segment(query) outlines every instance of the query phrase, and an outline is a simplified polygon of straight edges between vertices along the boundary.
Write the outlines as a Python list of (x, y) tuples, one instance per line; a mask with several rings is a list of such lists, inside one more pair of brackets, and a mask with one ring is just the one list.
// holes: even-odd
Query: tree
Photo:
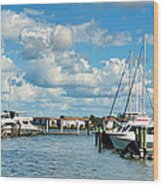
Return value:
[(93, 127), (96, 127), (98, 123), (98, 118), (96, 116), (92, 115), (90, 115), (90, 119), (91, 123), (95, 126)]

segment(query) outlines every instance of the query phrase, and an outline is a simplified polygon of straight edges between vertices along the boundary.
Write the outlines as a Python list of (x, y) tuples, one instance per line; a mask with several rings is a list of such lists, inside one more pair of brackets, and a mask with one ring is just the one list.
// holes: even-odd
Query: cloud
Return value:
[(39, 10), (27, 8), (24, 8), (24, 12), (25, 12), (30, 15), (36, 15), (34, 16), (38, 15), (36, 16), (44, 14), (44, 11), (43, 10)]
[[(73, 46), (77, 43), (91, 43), (92, 45), (96, 45), (104, 47), (109, 46), (119, 46), (128, 45), (132, 40), (130, 33), (126, 32), (122, 32), (115, 34), (109, 34), (107, 29), (101, 29), (97, 23), (93, 20), (89, 22), (83, 23), (79, 25), (65, 25), (57, 24), (52, 25), (45, 23), (40, 22), (35, 20), (31, 18), (27, 14), (23, 12), (17, 13), (13, 11), (9, 10), (2, 10), (2, 38), (16, 40), (20, 42), (23, 48), (22, 50), (22, 54), (25, 59), (34, 59), (41, 58), (45, 50), (49, 49), (55, 51), (53, 52), (60, 51), (71, 50)], [(25, 12), (30, 12), (32, 13), (32, 9), (25, 8)], [(33, 12), (37, 14), (39, 12), (35, 11), (37, 12)]]
[(95, 71), (89, 71), (89, 64), (82, 57), (81, 59), (73, 52), (66, 52), (61, 55), (61, 52), (58, 57), (57, 54), (53, 52), (48, 50), (44, 55), (42, 59), (37, 60), (32, 60), (29, 62), (30, 64), (26, 70), (26, 76), (27, 80), (39, 86), (47, 87), (64, 86), (90, 86), (95, 86), (98, 78)]
[[(115, 92), (117, 88), (122, 71), (124, 67), (125, 59), (113, 58), (112, 59), (100, 62), (104, 65), (102, 69), (98, 69), (90, 66), (88, 61), (84, 62), (87, 64), (85, 68), (89, 69), (87, 73), (75, 73), (72, 75), (67, 72), (62, 73), (62, 65), (60, 68), (49, 61), (45, 61), (39, 65), (39, 63), (34, 63), (38, 66), (29, 65), (33, 70), (33, 81), (37, 80), (36, 82), (30, 82), (26, 77), (26, 73), (28, 73), (28, 69), (25, 73), (18, 74), (17, 71), (12, 71), (12, 75), (9, 73), (2, 73), (2, 90), (8, 87), (9, 77), (12, 77), (12, 100), (13, 105), (19, 102), (20, 108), (23, 103), (22, 110), (25, 106), (25, 102), (27, 104), (37, 105), (37, 108), (33, 108), (37, 114), (40, 112), (40, 115), (45, 114), (54, 115), (53, 110), (55, 110), (55, 114), (61, 115), (59, 113), (68, 114), (79, 114), (83, 113), (91, 114), (91, 113), (100, 115), (103, 114), (107, 115), (111, 106)], [(122, 109), (126, 101), (126, 97), (128, 90), (128, 73), (127, 71), (126, 81), (123, 82), (121, 91), (114, 111), (118, 112)], [(139, 78), (138, 84), (139, 96), (141, 93), (141, 78)], [(134, 86), (133, 91), (133, 108), (135, 104), (134, 100), (136, 87), (136, 86)], [(56, 76), (53, 80), (54, 73), (57, 68), (59, 68)], [(9, 64), (12, 64), (11, 59), (6, 57)], [(8, 97), (3, 95), (2, 99), (7, 101)], [(152, 94), (152, 88), (149, 88), (149, 92)], [(40, 86), (38, 82), (39, 79), (42, 83)], [(48, 108), (49, 111), (45, 112), (45, 108)], [(46, 65), (49, 65), (48, 71)], [(75, 112), (74, 108), (79, 110)], [(73, 55), (76, 54), (72, 51)], [(38, 108), (39, 112), (36, 111)], [(51, 69), (53, 73), (51, 74)], [(39, 72), (36, 70), (39, 69)], [(51, 84), (49, 85), (49, 81)], [(50, 54), (46, 55), (49, 56)]]
[(101, 29), (98, 25), (93, 19), (92, 21), (78, 25), (72, 26), (74, 37), (75, 42), (80, 43), (90, 43), (95, 45), (104, 46), (102, 47), (109, 46), (121, 46), (130, 44), (132, 40), (132, 38), (129, 32), (122, 32), (114, 34), (109, 34), (107, 29)]
[(105, 29), (100, 29), (93, 19), (92, 21), (78, 25), (72, 26), (73, 32), (74, 34), (74, 38), (75, 42), (80, 43), (91, 43), (97, 45), (104, 46), (109, 43), (112, 39), (112, 35), (107, 35), (107, 30)]
[[(2, 89), (4, 90), (8, 87), (9, 79), (12, 76), (12, 85), (13, 95), (12, 100), (19, 103), (23, 107), (31, 103), (33, 109), (40, 113), (54, 114), (53, 111), (56, 113), (70, 114), (85, 113), (107, 114), (112, 102), (113, 97), (116, 91), (119, 80), (125, 63), (125, 59), (116, 58), (106, 59), (99, 62), (103, 65), (102, 68), (94, 67), (86, 57), (84, 57), (73, 49), (74, 45), (78, 43), (90, 44), (103, 47), (114, 46), (121, 46), (130, 44), (132, 40), (130, 33), (124, 32), (110, 34), (107, 29), (103, 29), (94, 21), (83, 23), (79, 25), (66, 25), (56, 24), (52, 25), (34, 20), (27, 15), (30, 14), (36, 15), (39, 12), (33, 12), (27, 8), (25, 13), (17, 13), (13, 11), (6, 10), (2, 11), (3, 16), (2, 23), (2, 34), (4, 41), (9, 40), (18, 41), (21, 47), (20, 53), (26, 63), (26, 66), (21, 65), (21, 70), (17, 68), (13, 60), (3, 53), (2, 60)], [(128, 71), (122, 86), (122, 92), (124, 92), (118, 102), (119, 110), (125, 102), (128, 84)], [(7, 100), (7, 97), (3, 96), (2, 100)], [(150, 43), (152, 36), (148, 36), (148, 37)], [(45, 107), (49, 109), (45, 112)]]
[[(11, 86), (12, 98), (12, 102), (24, 102), (28, 103), (40, 100), (40, 101), (45, 100), (48, 102), (56, 99), (56, 97), (63, 95), (66, 95), (66, 93), (64, 89), (60, 87), (58, 88), (49, 88), (39, 87), (28, 82), (25, 78), (25, 74), (24, 72), (20, 73), (17, 72), (12, 69), (12, 72), (8, 72), (8, 73), (3, 71), (2, 75), (1, 88), (3, 92), (8, 92), (9, 86), (10, 84)], [(3, 94), (2, 100), (8, 100), (8, 96), (4, 95)]]
[[(153, 34), (149, 33), (144, 35), (146, 36), (146, 43), (150, 45), (153, 45), (154, 43), (154, 39)], [(137, 40), (137, 44), (142, 44), (143, 43), (144, 37), (139, 37)]]
[(20, 33), (20, 37), (19, 38), (21, 43), (23, 47), (22, 54), (23, 58), (28, 59), (28, 60), (31, 59), (41, 58), (43, 56), (44, 50), (46, 50), (50, 45), (50, 41), (49, 39), (52, 31), (51, 27), (47, 26), (46, 26), (43, 24), (38, 24), (31, 27), (22, 29)]
[(2, 55), (1, 60), (1, 72), (4, 73), (15, 71), (17, 67), (16, 67), (11, 58), (7, 57), (6, 55)]
[(132, 42), (132, 38), (129, 32), (122, 32), (115, 34), (112, 42), (112, 45), (117, 46), (122, 46), (130, 44)]
[(67, 49), (71, 48), (73, 45), (73, 36), (72, 29), (69, 27), (61, 25), (56, 25), (58, 26), (55, 26), (51, 34), (51, 44), (54, 50), (61, 49), (59, 50)]
[(19, 35), (21, 30), (26, 27), (33, 26), (31, 25), (35, 24), (35, 21), (27, 16), (26, 14), (22, 12), (18, 14), (13, 11), (9, 10), (2, 10), (1, 15), (1, 21), (2, 19), (1, 25), (1, 29), (2, 37), (6, 39), (12, 39), (17, 40), (19, 39)]

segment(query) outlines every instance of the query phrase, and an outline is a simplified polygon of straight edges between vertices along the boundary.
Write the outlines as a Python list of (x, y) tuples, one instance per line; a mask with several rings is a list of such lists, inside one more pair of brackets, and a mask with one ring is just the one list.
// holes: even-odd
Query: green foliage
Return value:
[(91, 123), (95, 126), (93, 127), (96, 127), (98, 123), (98, 118), (96, 116), (92, 115), (90, 115), (90, 119)]
[(63, 118), (66, 116), (62, 115), (59, 117), (63, 119)]

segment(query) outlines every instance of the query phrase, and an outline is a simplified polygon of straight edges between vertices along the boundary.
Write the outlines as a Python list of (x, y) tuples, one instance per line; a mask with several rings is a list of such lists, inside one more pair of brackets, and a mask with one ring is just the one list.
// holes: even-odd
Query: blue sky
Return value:
[[(145, 33), (147, 36), (147, 72), (146, 81), (152, 98), (153, 90), (153, 2), (141, 2), (137, 3), (96, 3), (74, 4), (52, 4), (30, 5), (2, 5), (2, 88), (6, 90), (7, 84), (9, 77), (14, 80), (12, 86), (12, 107), (15, 109), (30, 111), (32, 115), (56, 116), (63, 115), (77, 115), (84, 116), (94, 114), (101, 116), (108, 114), (117, 85), (121, 73), (126, 59), (130, 50), (133, 50), (133, 60), (137, 56), (143, 43), (142, 39)], [(122, 96), (119, 101), (114, 113), (121, 112), (123, 108), (125, 97)], [(2, 95), (2, 109), (7, 107), (7, 95)], [(127, 74), (123, 89), (127, 93)], [(146, 101), (147, 112), (149, 112), (149, 105)], [(138, 85), (141, 81), (139, 77)]]

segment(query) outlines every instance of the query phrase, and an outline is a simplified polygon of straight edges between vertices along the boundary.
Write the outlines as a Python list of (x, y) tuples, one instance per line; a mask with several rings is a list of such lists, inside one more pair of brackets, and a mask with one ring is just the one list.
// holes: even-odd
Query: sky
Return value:
[[(153, 22), (153, 2), (127, 2), (125, 3), (85, 3), (71, 4), (3, 5), (1, 8), (1, 31), (2, 53), (1, 68), (2, 110), (8, 109), (9, 98), (11, 104), (11, 109), (27, 111), (31, 116), (58, 116), (62, 115), (71, 116), (89, 116), (92, 114), (99, 116), (104, 116), (108, 115), (112, 104), (119, 80), (130, 51), (133, 53), (132, 61), (134, 65), (143, 44), (143, 38), (146, 34), (147, 50), (146, 72), (145, 79), (147, 90), (151, 98), (153, 98)], [(125, 76), (113, 113), (122, 113), (124, 109), (129, 89), (128, 82), (129, 73), (127, 69)], [(132, 111), (135, 111), (135, 106), (136, 94), (138, 94), (139, 104), (139, 112), (141, 107), (140, 101), (141, 97), (141, 84), (142, 80), (139, 72), (134, 85), (132, 95)], [(147, 113), (152, 114), (149, 99), (145, 104)], [(139, 71), (142, 70), (143, 58), (142, 54), (141, 61)], [(9, 96), (9, 87), (11, 87), (11, 99)]]

